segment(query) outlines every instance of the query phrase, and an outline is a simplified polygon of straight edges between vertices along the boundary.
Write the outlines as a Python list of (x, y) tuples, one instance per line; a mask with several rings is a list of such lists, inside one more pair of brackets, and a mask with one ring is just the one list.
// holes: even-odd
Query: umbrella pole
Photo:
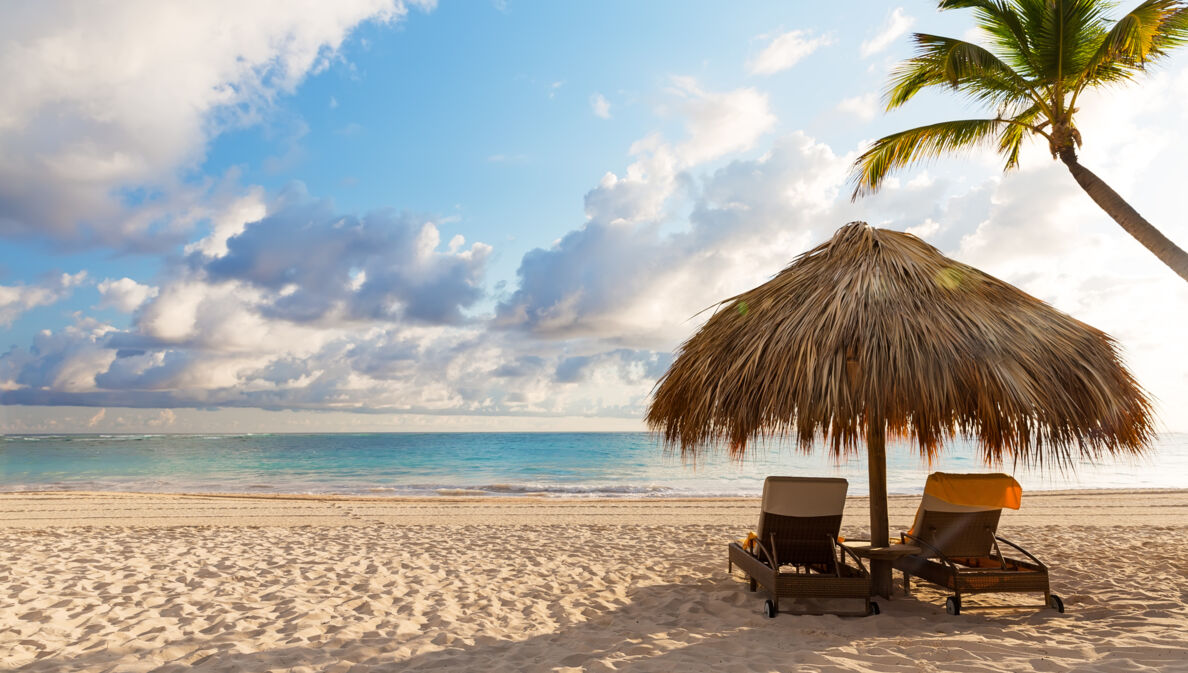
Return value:
[[(869, 486), (870, 532), (872, 546), (880, 547), (889, 545), (889, 534), (885, 444), (885, 426), (881, 419), (869, 424), (867, 430)], [(892, 563), (888, 560), (875, 560), (871, 559), (872, 593), (888, 598), (891, 592), (892, 572)]]

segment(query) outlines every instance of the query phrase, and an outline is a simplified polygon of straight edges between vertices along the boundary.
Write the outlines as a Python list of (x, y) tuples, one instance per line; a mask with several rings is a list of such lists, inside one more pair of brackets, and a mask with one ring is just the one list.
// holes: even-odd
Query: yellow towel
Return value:
[(747, 534), (746, 538), (740, 538), (739, 541), (740, 545), (745, 551), (753, 553), (754, 542), (759, 539), (758, 535), (752, 531)]
[(934, 473), (927, 478), (924, 492), (952, 504), (969, 506), (1020, 509), (1022, 488), (1013, 477), (1003, 474), (962, 474)]

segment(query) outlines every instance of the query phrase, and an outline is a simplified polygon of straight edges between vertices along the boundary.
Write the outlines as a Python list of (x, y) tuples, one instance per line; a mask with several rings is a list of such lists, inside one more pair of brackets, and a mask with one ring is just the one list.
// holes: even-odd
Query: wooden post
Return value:
[[(870, 525), (871, 545), (877, 547), (889, 545), (889, 530), (886, 469), (885, 424), (881, 418), (873, 419), (868, 422), (867, 433), (869, 478)], [(890, 597), (892, 578), (892, 562), (887, 560), (875, 560), (871, 560), (872, 589), (875, 594), (885, 597)]]

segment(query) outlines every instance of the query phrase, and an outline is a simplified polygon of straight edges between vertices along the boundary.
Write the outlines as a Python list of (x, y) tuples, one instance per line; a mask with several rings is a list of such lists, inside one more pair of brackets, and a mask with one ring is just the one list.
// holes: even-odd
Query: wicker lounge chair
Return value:
[[(793, 614), (838, 614), (860, 616), (878, 613), (878, 606), (870, 600), (871, 583), (869, 574), (859, 559), (837, 542), (848, 484), (845, 479), (829, 478), (769, 477), (765, 480), (757, 539), (748, 539), (747, 548), (735, 541), (729, 545), (729, 571), (736, 566), (747, 574), (751, 592), (761, 584), (771, 596), (764, 604), (764, 615), (774, 618), (780, 611), (780, 599), (859, 599), (863, 601), (863, 610), (844, 612), (809, 608), (789, 611)], [(854, 567), (846, 563), (847, 553), (854, 558)]]
[[(962, 606), (963, 595), (982, 593), (1043, 593), (1045, 606), (1064, 612), (1063, 599), (1050, 592), (1048, 568), (1024, 548), (997, 535), (997, 528), (1003, 507), (1019, 509), (1022, 489), (1013, 478), (1004, 474), (954, 474), (934, 473), (928, 477), (924, 494), (911, 531), (903, 534), (904, 542), (922, 548), (921, 555), (906, 556), (895, 561), (894, 567), (904, 573), (905, 589), (910, 590), (910, 575), (954, 592), (946, 600), (946, 612), (956, 616), (966, 607), (1018, 608), (1032, 606)], [(1027, 559), (1021, 560), (1004, 556), (999, 543), (1011, 547)]]

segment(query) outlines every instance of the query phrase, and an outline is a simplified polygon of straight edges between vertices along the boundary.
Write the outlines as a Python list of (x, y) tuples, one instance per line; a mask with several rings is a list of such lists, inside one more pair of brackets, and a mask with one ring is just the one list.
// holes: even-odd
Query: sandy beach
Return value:
[[(1188, 548), (1179, 543), (1188, 531), (1188, 490), (1028, 493), (1020, 512), (1006, 512), (1000, 530), (1047, 561), (1068, 609), (968, 612), (954, 618), (944, 613), (942, 592), (922, 587), (912, 597), (881, 601), (884, 614), (868, 618), (761, 616), (762, 598), (726, 572), (725, 543), (755, 525), (756, 499), (640, 500), (272, 497), (90, 493), (13, 493), (0, 495), (0, 669), (30, 671), (584, 671), (1188, 671)], [(842, 533), (853, 538), (865, 534), (866, 500), (851, 497)], [(908, 525), (918, 499), (904, 496), (890, 502), (893, 531)]]

